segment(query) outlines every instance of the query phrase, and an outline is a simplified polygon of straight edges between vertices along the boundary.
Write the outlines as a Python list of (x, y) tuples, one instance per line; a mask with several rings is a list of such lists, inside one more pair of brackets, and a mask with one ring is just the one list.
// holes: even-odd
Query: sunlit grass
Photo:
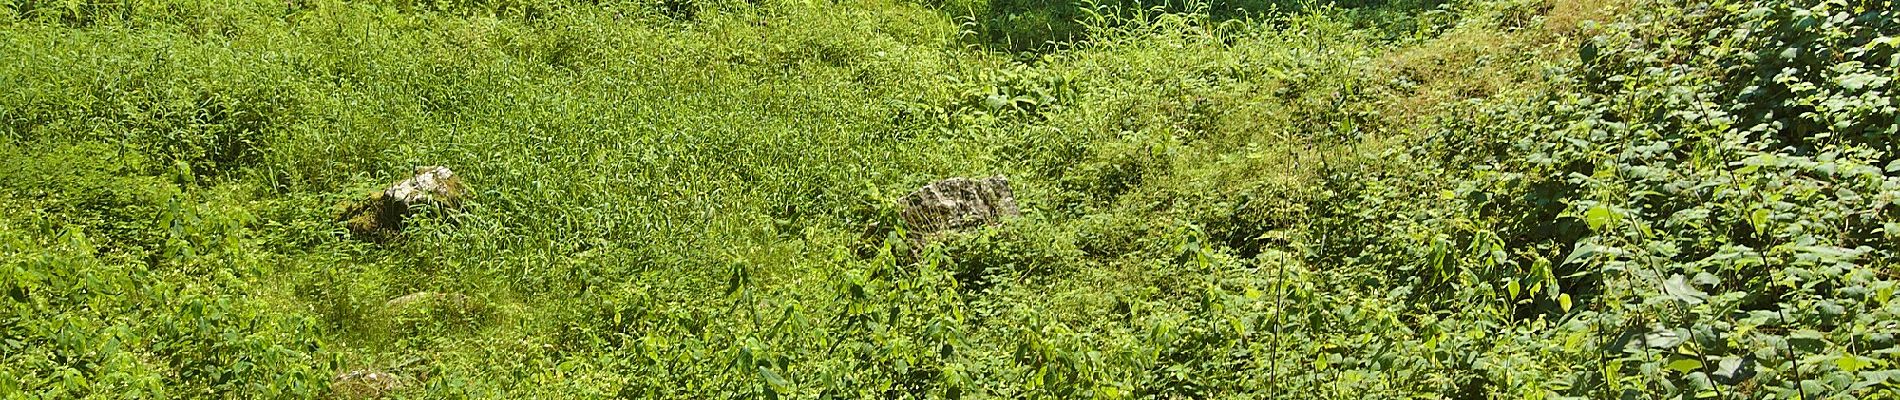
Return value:
[[(1896, 215), (1890, 90), (1891, 24), (1835, 22), (1822, 45), (1856, 49), (1854, 64), (1750, 58), (1748, 45), (1671, 33), (1797, 21), (1793, 6), (1760, 3), (1772, 13), (1705, 12), (1673, 2), (1499, 0), (1328, 5), (1199, 3), (1117, 8), (1094, 4), (741, 1), (589, 2), (529, 1), (135, 1), (115, 3), (0, 2), (0, 398), (330, 397), (337, 374), (358, 370), (392, 372), (408, 383), (392, 395), (431, 398), (1313, 398), (1709, 396), (1803, 398), (1821, 390), (1865, 398), (1891, 397), (1893, 304)], [(1008, 175), (1025, 216), (1003, 224), (914, 242), (892, 232), (897, 197), (941, 177)], [(350, 237), (337, 213), (423, 164), (450, 166), (475, 192), (460, 212), (417, 216), (400, 239), (378, 244)], [(1783, 62), (1816, 90), (1751, 93), (1723, 64)], [(389, 300), (419, 292), (457, 294), (455, 305), (391, 311)], [(1691, 338), (1647, 348), (1619, 338)], [(1788, 123), (1756, 117), (1801, 109)]]

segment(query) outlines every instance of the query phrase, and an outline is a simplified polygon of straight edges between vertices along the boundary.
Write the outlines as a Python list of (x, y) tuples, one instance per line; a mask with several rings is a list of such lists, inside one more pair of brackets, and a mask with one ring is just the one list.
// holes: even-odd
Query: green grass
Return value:
[[(1106, 4), (848, 1), (402, 2), (137, 0), (117, 3), (0, 0), (0, 398), (334, 398), (337, 374), (368, 368), (404, 377), (400, 398), (1895, 398), (1900, 382), (1895, 262), (1900, 259), (1900, 149), (1895, 148), (1896, 15), (1891, 1), (1464, 0), (1447, 2)], [(923, 244), (864, 235), (870, 223), (897, 224), (894, 199), (937, 178), (1008, 175), (1025, 216)], [(462, 212), (421, 218), (388, 244), (352, 239), (335, 213), (421, 165), (448, 165), (475, 191)], [(391, 311), (385, 302), (417, 291), (468, 295), (471, 303)]]

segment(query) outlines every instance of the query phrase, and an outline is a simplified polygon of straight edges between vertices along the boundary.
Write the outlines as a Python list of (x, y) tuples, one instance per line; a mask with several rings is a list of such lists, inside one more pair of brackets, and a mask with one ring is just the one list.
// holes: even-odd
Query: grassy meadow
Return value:
[[(1460, 399), (1900, 399), (1900, 271), (1900, 6), (1889, 0), (1213, 0), (1194, 2), (1003, 0), (0, 0), (0, 399), (138, 398), (1211, 399), (1455, 398)], [(896, 199), (935, 179), (1007, 175), (1024, 215), (995, 225), (906, 241)], [(414, 217), (396, 240), (354, 238), (338, 213), (423, 165), (448, 166), (474, 191), (462, 209)], [(461, 299), (403, 308), (391, 300), (418, 292)], [(390, 387), (366, 391), (351, 372), (393, 375)]]

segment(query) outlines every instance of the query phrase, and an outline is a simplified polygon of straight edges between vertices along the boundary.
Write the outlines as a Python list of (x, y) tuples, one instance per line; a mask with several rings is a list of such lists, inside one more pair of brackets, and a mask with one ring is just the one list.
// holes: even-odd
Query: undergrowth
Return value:
[[(1895, 398), (1900, 383), (1895, 265), (1900, 252), (1900, 149), (1895, 148), (1900, 15), (1888, 0), (1479, 0), (1368, 2), (699, 1), (0, 1), (0, 398), (333, 398), (365, 395), (338, 385), (353, 370), (400, 376), (395, 398)], [(1007, 175), (1024, 215), (996, 225), (907, 241), (893, 200), (937, 178)], [(400, 238), (379, 244), (352, 238), (335, 212), (421, 165), (447, 165), (474, 190), (460, 211), (412, 218)]]

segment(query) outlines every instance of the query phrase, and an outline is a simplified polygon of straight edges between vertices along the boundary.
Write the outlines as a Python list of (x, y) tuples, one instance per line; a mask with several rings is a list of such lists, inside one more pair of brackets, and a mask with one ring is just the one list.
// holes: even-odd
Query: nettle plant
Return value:
[[(1891, 396), (1896, 377), (1894, 292), (1900, 167), (1895, 151), (1893, 86), (1900, 16), (1889, 2), (1663, 2), (1613, 25), (1578, 48), (1578, 65), (1557, 68), (1557, 91), (1523, 101), (1501, 101), (1476, 106), (1441, 132), (1426, 136), (1414, 156), (1467, 168), (1463, 178), (1440, 189), (1449, 227), (1410, 226), (1432, 268), (1418, 274), (1434, 296), (1501, 296), (1513, 302), (1499, 318), (1514, 324), (1560, 321), (1554, 328), (1523, 333), (1566, 343), (1549, 356), (1574, 362), (1526, 371), (1493, 370), (1494, 380), (1560, 371), (1545, 389), (1558, 394), (1612, 396), (1647, 393), (1689, 396), (1804, 398), (1835, 396)], [(1374, 205), (1363, 218), (1419, 205)]]

